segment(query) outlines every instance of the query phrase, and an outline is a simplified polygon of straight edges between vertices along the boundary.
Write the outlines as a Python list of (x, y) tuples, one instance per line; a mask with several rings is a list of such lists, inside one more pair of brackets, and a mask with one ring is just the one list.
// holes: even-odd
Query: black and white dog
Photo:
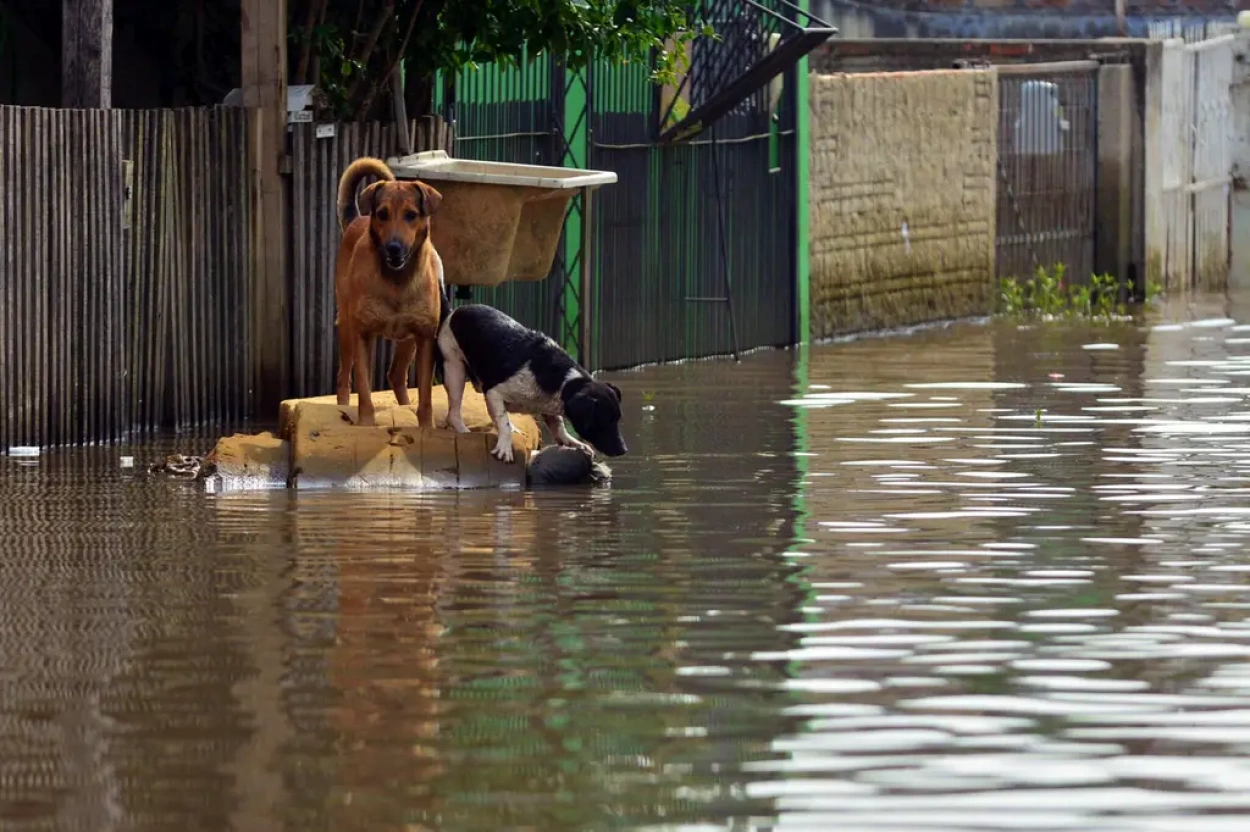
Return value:
[[(550, 337), (528, 328), (493, 307), (482, 304), (471, 304), (454, 309), (439, 328), (439, 349), (442, 359), (442, 381), (447, 391), (447, 425), (459, 433), (469, 433), (461, 413), (466, 378), (486, 399), (486, 409), (500, 434), (493, 453), (501, 461), (512, 462), (512, 424), (506, 412), (542, 416), (557, 443), (591, 453), (591, 446), (608, 456), (622, 456), (627, 450), (620, 431), (621, 391), (603, 381), (597, 381)], [(564, 427), (565, 415), (586, 442), (576, 441)]]
[[(619, 429), (621, 392), (615, 385), (596, 380), (549, 337), (527, 327), (489, 305), (471, 304), (454, 309), (441, 325), (437, 339), (448, 402), (448, 425), (457, 432), (469, 432), (462, 419), (463, 390), (467, 378), (484, 395), (488, 412), (500, 434), (492, 455), (505, 462), (513, 461), (512, 429), (508, 411), (543, 417), (558, 445), (578, 448), (589, 453), (592, 447), (609, 457), (623, 456), (628, 450)], [(585, 443), (572, 438), (565, 428), (566, 416)]]

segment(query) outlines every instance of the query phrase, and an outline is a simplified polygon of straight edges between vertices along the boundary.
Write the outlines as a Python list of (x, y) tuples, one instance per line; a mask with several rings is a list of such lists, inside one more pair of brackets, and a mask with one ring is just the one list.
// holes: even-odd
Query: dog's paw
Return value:
[(501, 441), (496, 444), (491, 453), (497, 459), (502, 462), (509, 463), (513, 463), (514, 455), (512, 445), (510, 441), (505, 442)]
[(570, 438), (558, 443), (562, 446), (578, 450), (592, 457), (595, 453), (593, 447), (586, 443), (576, 439)]

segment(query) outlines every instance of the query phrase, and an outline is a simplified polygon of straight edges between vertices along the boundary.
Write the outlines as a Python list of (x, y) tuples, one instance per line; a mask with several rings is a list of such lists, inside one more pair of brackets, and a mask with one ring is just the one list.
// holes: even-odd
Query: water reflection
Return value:
[[(0, 645), (6, 679), (0, 713), (0, 823), (4, 828), (141, 829), (589, 829), (767, 813), (771, 803), (746, 795), (742, 762), (767, 757), (769, 738), (797, 723), (785, 713), (785, 663), (755, 661), (751, 654), (795, 642), (779, 628), (796, 620), (802, 589), (784, 552), (795, 533), (789, 412), (774, 403), (791, 393), (789, 354), (776, 352), (740, 368), (722, 362), (658, 369), (619, 378), (632, 408), (628, 430), (647, 449), (626, 461), (611, 489), (433, 495), (296, 493), (202, 495), (184, 483), (152, 480), (118, 467), (117, 456), (133, 453), (143, 461), (173, 450), (198, 450), (193, 439), (141, 448), (48, 453), (37, 465), (4, 464), (0, 477), (4, 621)], [(718, 392), (740, 384), (753, 406), (742, 412)]]
[(51, 453), (33, 465), (0, 459), (0, 674), (0, 826), (6, 829), (632, 829), (1045, 830), (1184, 832), (1241, 828), (1250, 798), (1250, 624), (1242, 549), (1250, 526), (1250, 379), (1250, 306), (1198, 299), (1141, 326), (963, 326), (880, 339), (620, 374), (632, 447), (611, 488), (498, 494), (202, 494), (186, 484), (151, 480), (117, 466), (118, 455), (201, 449), (190, 437), (140, 447)]

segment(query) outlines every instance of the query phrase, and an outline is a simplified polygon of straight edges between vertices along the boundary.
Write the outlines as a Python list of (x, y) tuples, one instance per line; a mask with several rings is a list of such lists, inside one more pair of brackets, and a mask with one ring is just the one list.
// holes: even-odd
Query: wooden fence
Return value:
[(0, 442), (3, 446), (71, 444), (115, 439), (133, 433), (209, 420), (243, 419), (250, 409), (248, 337), (250, 268), (249, 261), (247, 111), (227, 108), (133, 112), (0, 107), (0, 230)]
[(1233, 133), (1232, 100), (1234, 34), (1211, 36), (1205, 28), (1185, 29), (1184, 37), (1163, 41), (1155, 68), (1147, 77), (1146, 162), (1146, 238), (1148, 277), (1169, 289), (1223, 289), (1227, 284), (1230, 255), (1230, 208)]
[[(291, 260), (292, 396), (325, 395), (334, 391), (338, 352), (335, 331), (334, 266), (341, 235), (335, 212), (337, 188), (342, 171), (355, 159), (366, 154), (383, 158), (396, 154), (399, 145), (394, 124), (387, 123), (329, 125), (295, 124), (291, 131), (292, 173), (290, 184), (291, 221), (288, 225), (292, 242)], [(418, 151), (437, 149), (451, 150), (451, 131), (441, 119), (429, 118), (412, 122), (413, 147)], [(380, 339), (374, 363), (374, 389), (390, 389), (385, 377), (394, 345)]]
[[(252, 417), (259, 346), (255, 336), (254, 195), (250, 187), (250, 110), (229, 107), (141, 111), (0, 107), (0, 394), (0, 454), (10, 446), (83, 444), (208, 423), (234, 426)], [(393, 124), (335, 125), (331, 135), (308, 123), (291, 129), (289, 312), (294, 395), (332, 392), (337, 351), (334, 329), (333, 265), (340, 235), (334, 209), (338, 177), (349, 162), (360, 155), (392, 156), (399, 146)], [(450, 148), (450, 132), (440, 119), (412, 123), (417, 149)], [(378, 386), (382, 386), (390, 345), (379, 349)]]

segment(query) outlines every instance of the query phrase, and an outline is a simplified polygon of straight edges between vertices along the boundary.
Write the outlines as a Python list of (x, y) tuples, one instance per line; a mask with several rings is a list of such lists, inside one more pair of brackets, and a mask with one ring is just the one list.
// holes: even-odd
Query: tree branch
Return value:
[(418, 17), (423, 4), (423, 0), (416, 0), (409, 16), (403, 37), (397, 49), (384, 73), (373, 80), (357, 112), (357, 121), (365, 120), (379, 92), (390, 80), (404, 56)]
[(314, 40), (314, 32), (324, 19), (328, 0), (310, 0), (303, 26), (304, 31), (294, 78), (296, 83), (316, 84), (319, 78), (309, 78), (309, 71), (315, 49)]
[(346, 100), (350, 101), (355, 98), (362, 82), (367, 74), (368, 63), (384, 28), (394, 15), (395, 0), (386, 0), (373, 28), (359, 52), (355, 57), (361, 69), (354, 77), (346, 95)]

